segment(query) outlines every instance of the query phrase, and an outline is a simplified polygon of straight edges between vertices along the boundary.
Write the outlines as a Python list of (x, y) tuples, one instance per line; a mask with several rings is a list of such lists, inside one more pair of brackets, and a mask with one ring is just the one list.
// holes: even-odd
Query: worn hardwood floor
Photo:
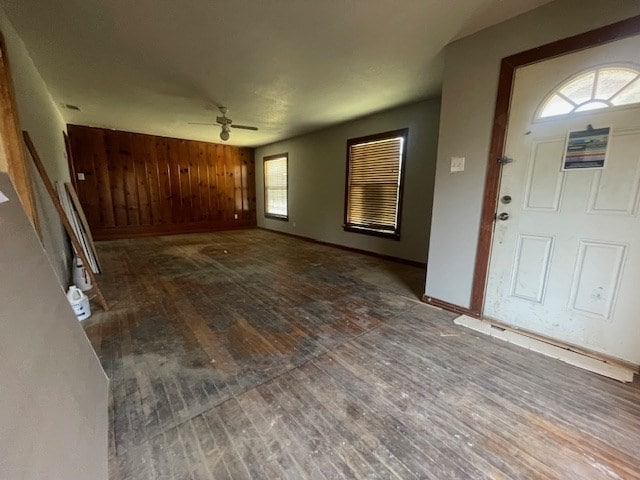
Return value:
[(113, 308), (107, 313), (97, 310), (84, 326), (111, 380), (110, 475), (112, 479), (447, 478), (640, 479), (640, 389), (637, 383), (627, 386), (452, 324), (453, 315), (433, 309), (417, 301), (424, 278), (420, 269), (258, 230), (237, 231), (105, 242), (97, 244), (105, 269), (101, 285)]

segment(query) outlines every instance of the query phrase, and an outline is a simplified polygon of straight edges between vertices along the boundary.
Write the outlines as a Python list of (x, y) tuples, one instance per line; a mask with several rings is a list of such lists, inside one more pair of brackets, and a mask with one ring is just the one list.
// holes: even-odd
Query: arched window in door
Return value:
[(541, 119), (574, 113), (640, 103), (640, 70), (627, 66), (609, 66), (587, 71), (573, 77), (559, 86), (556, 90), (549, 95), (539, 110), (537, 118)]

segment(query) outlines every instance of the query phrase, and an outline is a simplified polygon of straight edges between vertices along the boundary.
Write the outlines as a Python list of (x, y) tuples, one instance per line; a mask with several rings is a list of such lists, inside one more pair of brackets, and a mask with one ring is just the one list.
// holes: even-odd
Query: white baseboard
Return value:
[(518, 332), (493, 326), (490, 322), (465, 315), (462, 315), (454, 319), (454, 323), (531, 350), (562, 361), (575, 366), (622, 382), (632, 382), (635, 371), (622, 365), (612, 364), (600, 359), (595, 358), (539, 340)]

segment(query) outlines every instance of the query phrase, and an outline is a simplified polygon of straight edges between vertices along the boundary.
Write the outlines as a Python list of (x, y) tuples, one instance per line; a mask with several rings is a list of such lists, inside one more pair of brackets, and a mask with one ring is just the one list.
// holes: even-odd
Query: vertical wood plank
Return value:
[(128, 133), (125, 135), (119, 135), (119, 144), (118, 155), (123, 167), (124, 180), (125, 198), (127, 210), (128, 225), (140, 225), (140, 219), (138, 193), (136, 179), (135, 166), (132, 149), (132, 135)]
[(240, 159), (241, 185), (242, 207), (242, 220), (246, 220), (248, 215), (248, 188), (247, 181), (248, 177), (246, 153), (245, 149), (240, 149)]
[(224, 150), (224, 145), (216, 145), (216, 179), (217, 191), (216, 193), (218, 206), (217, 211), (217, 218), (219, 222), (223, 222), (226, 220), (224, 215), (225, 205), (225, 173)]
[(167, 151), (171, 190), (172, 208), (171, 223), (175, 224), (179, 224), (183, 223), (182, 196), (181, 184), (180, 181), (179, 140), (171, 139), (167, 139)]
[(201, 222), (208, 222), (210, 217), (210, 211), (208, 193), (208, 185), (207, 160), (207, 153), (208, 151), (206, 142), (201, 142), (198, 159), (198, 185), (201, 213)]
[(207, 162), (208, 154), (207, 142), (202, 142), (198, 158), (198, 180), (199, 178), (198, 195), (200, 200), (201, 216), (201, 223), (207, 223), (210, 219), (210, 211), (208, 193), (209, 195), (208, 166)]
[(155, 141), (154, 137), (148, 136), (143, 137), (144, 145), (144, 150), (146, 153), (146, 170), (148, 186), (148, 190), (150, 209), (150, 223), (154, 225), (162, 224), (160, 204), (161, 206), (160, 185), (158, 166), (158, 158)]
[[(96, 178), (99, 212), (98, 224), (94, 225), (90, 221), (90, 225), (93, 229), (99, 226), (116, 227), (114, 207), (111, 190), (111, 182), (109, 168), (109, 161), (106, 148), (104, 131), (96, 129), (85, 129), (81, 129), (78, 133), (88, 137), (87, 148), (91, 149), (90, 153), (93, 161)], [(70, 133), (76, 133), (76, 129), (70, 130)], [(80, 196), (81, 204), (84, 197)]]
[(218, 205), (217, 198), (216, 167), (215, 163), (216, 157), (216, 149), (214, 144), (207, 144), (206, 149), (207, 186), (206, 191), (209, 214), (209, 220), (214, 221), (217, 217), (217, 213)]
[(224, 229), (255, 225), (255, 197), (253, 149), (140, 134), (73, 125), (69, 125), (73, 167), (77, 171), (85, 174), (85, 180), (78, 182), (78, 194), (96, 239), (125, 237), (129, 236)]
[(230, 223), (233, 221), (233, 216), (235, 212), (235, 192), (234, 165), (233, 150), (227, 145), (223, 145), (224, 153), (223, 157), (225, 174), (225, 186), (224, 197), (225, 201), (224, 206), (223, 217), (225, 222)]
[(106, 131), (104, 137), (110, 182), (111, 195), (113, 203), (113, 208), (115, 220), (115, 226), (128, 226), (128, 221), (127, 208), (125, 199), (124, 176), (123, 167), (118, 152), (119, 146), (117, 134), (113, 132)]
[(234, 211), (237, 216), (238, 214), (238, 219), (242, 218), (243, 207), (242, 176), (242, 157), (240, 149), (236, 149), (232, 152), (232, 156), (234, 167), (233, 169), (234, 173)]
[(181, 139), (179, 142), (179, 153), (180, 175), (181, 194), (182, 206), (182, 223), (191, 223), (193, 220), (193, 201), (191, 189), (191, 182), (190, 175), (191, 171), (189, 143), (185, 140)]
[(149, 195), (149, 182), (150, 182), (147, 164), (148, 164), (149, 151), (147, 149), (147, 144), (146, 137), (138, 135), (132, 135), (132, 158), (134, 166), (135, 181), (136, 181), (140, 225), (151, 225), (151, 207)]
[(192, 206), (192, 222), (200, 222), (202, 219), (202, 213), (200, 193), (200, 175), (199, 168), (201, 152), (202, 147), (201, 142), (188, 142), (187, 146), (189, 151), (189, 170), (190, 190), (190, 194)]
[(71, 146), (71, 141), (67, 132), (63, 130), (63, 137), (67, 158), (67, 162), (69, 170), (69, 174), (71, 179), (71, 182), (76, 192), (78, 187), (76, 183), (77, 181), (77, 176), (75, 168), (75, 164), (73, 160), (73, 156)]
[(248, 204), (247, 208), (249, 213), (247, 220), (252, 223), (256, 223), (256, 186), (255, 167), (254, 150), (250, 148), (244, 148), (245, 156), (245, 161), (247, 168), (247, 181), (246, 186), (247, 190)]
[(74, 164), (74, 170), (77, 174), (81, 174), (85, 177), (82, 181), (76, 178), (75, 182), (77, 195), (82, 201), (82, 207), (86, 215), (89, 225), (100, 223), (100, 213), (99, 196), (94, 194), (98, 189), (98, 176), (95, 170), (91, 145), (92, 139), (91, 132), (81, 131), (76, 133), (72, 132), (69, 141), (76, 153), (70, 151), (71, 159)]
[(173, 199), (173, 195), (171, 183), (171, 169), (168, 156), (169, 146), (167, 138), (156, 137), (155, 142), (155, 148), (157, 164), (156, 166), (158, 175), (159, 189), (160, 213), (160, 224), (172, 224)]

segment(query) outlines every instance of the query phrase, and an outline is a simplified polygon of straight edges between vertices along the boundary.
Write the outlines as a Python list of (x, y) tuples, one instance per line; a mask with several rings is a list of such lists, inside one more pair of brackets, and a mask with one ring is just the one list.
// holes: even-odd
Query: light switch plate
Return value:
[(78, 173), (77, 176), (78, 180), (85, 180), (85, 174), (83, 173)]
[(450, 164), (450, 173), (463, 172), (465, 168), (465, 157), (451, 157)]

